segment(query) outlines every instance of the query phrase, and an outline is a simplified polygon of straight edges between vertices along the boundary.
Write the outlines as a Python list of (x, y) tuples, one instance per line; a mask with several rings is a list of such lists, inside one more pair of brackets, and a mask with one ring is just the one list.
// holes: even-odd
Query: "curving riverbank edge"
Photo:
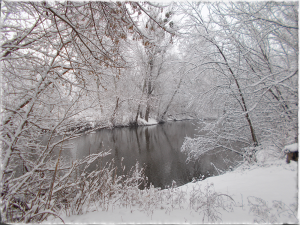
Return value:
[[(294, 161), (287, 164), (284, 157), (277, 158), (271, 157), (258, 157), (257, 163), (251, 165), (247, 163), (242, 164), (233, 170), (218, 176), (208, 178), (204, 180), (186, 184), (176, 188), (175, 187), (159, 192), (173, 196), (181, 196), (181, 201), (174, 205), (167, 204), (156, 208), (154, 203), (148, 207), (146, 211), (136, 207), (129, 207), (117, 205), (106, 211), (93, 207), (87, 214), (69, 216), (61, 215), (66, 223), (115, 223), (113, 224), (125, 223), (208, 223), (208, 213), (214, 213), (219, 217), (214, 223), (290, 223), (297, 224), (299, 218), (297, 209), (298, 203), (298, 163)], [(202, 210), (196, 210), (191, 208), (195, 201), (202, 201), (203, 199), (210, 202), (209, 207)], [(223, 196), (221, 206), (219, 201), (212, 201), (218, 196)], [(49, 217), (48, 223), (56, 222), (61, 223), (58, 219), (51, 220)], [(176, 197), (171, 202), (176, 201)]]

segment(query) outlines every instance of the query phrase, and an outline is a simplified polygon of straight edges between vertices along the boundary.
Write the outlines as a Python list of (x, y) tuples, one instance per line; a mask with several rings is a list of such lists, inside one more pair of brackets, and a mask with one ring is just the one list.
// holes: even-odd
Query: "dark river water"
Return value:
[(127, 127), (108, 129), (102, 129), (90, 134), (85, 135), (72, 141), (72, 146), (70, 150), (70, 159), (78, 159), (88, 155), (101, 151), (111, 149), (111, 154), (103, 159), (108, 162), (114, 159), (116, 167), (121, 168), (121, 160), (127, 171), (138, 162), (145, 168), (145, 174), (148, 178), (149, 183), (151, 183), (156, 187), (164, 188), (171, 184), (174, 179), (177, 185), (182, 185), (190, 181), (194, 178), (199, 178), (203, 175), (206, 177), (219, 174), (216, 168), (223, 170), (227, 170), (240, 156), (231, 151), (211, 152), (202, 156), (198, 161), (186, 163), (186, 155), (179, 151), (182, 145), (185, 137), (193, 137), (197, 133), (197, 125), (195, 120), (191, 121), (179, 121), (149, 126)]

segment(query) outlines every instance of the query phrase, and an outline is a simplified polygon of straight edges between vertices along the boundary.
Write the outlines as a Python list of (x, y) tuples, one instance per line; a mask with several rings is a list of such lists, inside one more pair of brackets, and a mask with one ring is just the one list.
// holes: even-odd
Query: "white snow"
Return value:
[[(222, 213), (222, 222), (227, 223), (252, 223), (254, 218), (249, 212), (250, 208), (248, 204), (248, 197), (251, 202), (252, 196), (263, 199), (270, 208), (272, 205), (272, 201), (282, 201), (286, 206), (291, 207), (291, 204), (298, 204), (298, 195), (297, 186), (298, 182), (297, 178), (298, 166), (297, 162), (291, 161), (291, 164), (286, 164), (284, 160), (276, 160), (278, 161), (268, 162), (263, 167), (255, 165), (248, 168), (244, 168), (242, 167), (236, 170), (223, 175), (209, 178), (201, 182), (188, 184), (182, 187), (191, 190), (193, 186), (201, 184), (202, 185), (212, 183), (214, 184), (215, 191), (226, 194), (232, 197), (239, 206), (243, 205), (243, 207), (235, 207), (233, 213)], [(295, 222), (295, 218), (289, 218), (285, 215), (281, 215), (283, 216), (278, 218), (276, 222)], [(276, 215), (276, 211), (269, 210)], [(272, 221), (264, 221), (268, 223)]]
[(286, 153), (289, 152), (294, 152), (298, 151), (298, 143), (293, 143), (295, 144), (288, 145), (284, 147), (282, 151)]
[[(147, 211), (134, 207), (123, 207), (115, 206), (106, 211), (99, 209), (83, 215), (73, 215), (69, 217), (61, 215), (65, 223), (152, 223), (205, 223), (209, 222), (203, 215), (205, 214), (191, 210), (190, 205), (191, 197), (193, 190), (197, 190), (197, 194), (201, 190), (206, 194), (205, 189), (210, 185), (212, 192), (215, 191), (220, 194), (225, 194), (231, 197), (235, 202), (231, 201), (228, 197), (224, 196), (225, 203), (232, 206), (232, 210), (227, 211), (221, 208), (216, 208), (220, 219), (215, 223), (252, 223), (256, 221), (260, 222), (275, 223), (297, 223), (298, 216), (295, 207), (298, 203), (297, 181), (298, 167), (297, 162), (291, 161), (291, 164), (286, 164), (284, 159), (276, 160), (272, 159), (261, 164), (256, 164), (251, 166), (244, 164), (235, 170), (222, 175), (208, 178), (202, 181), (187, 184), (167, 191), (175, 193), (183, 193), (183, 197), (184, 201), (178, 206), (172, 207), (169, 205), (165, 207), (155, 208)], [(47, 222), (62, 223), (58, 218), (54, 220), (48, 220)], [(278, 211), (273, 206), (274, 203), (284, 208), (278, 207)], [(252, 206), (253, 211), (249, 212)], [(255, 208), (257, 213), (255, 214)]]
[(138, 119), (138, 125), (157, 125), (158, 123), (155, 119), (151, 118), (148, 119), (148, 123), (145, 119), (139, 118)]

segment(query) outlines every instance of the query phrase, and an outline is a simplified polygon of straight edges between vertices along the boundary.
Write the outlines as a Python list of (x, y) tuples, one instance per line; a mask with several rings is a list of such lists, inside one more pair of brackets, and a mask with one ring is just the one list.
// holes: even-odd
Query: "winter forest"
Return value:
[[(298, 150), (298, 29), (298, 2), (266, 2), (157, 2), (43, 1), (33, 2), (1, 1), (1, 221), (7, 223), (87, 222), (86, 214), (92, 222), (156, 222), (213, 223), (237, 221), (238, 214), (249, 222), (268, 223), (297, 221), (297, 210), (298, 200), (296, 182), (298, 166), (296, 161), (286, 162), (286, 156)], [(177, 187), (174, 182), (167, 188), (154, 187), (145, 174), (146, 168), (137, 162), (132, 168), (119, 167), (113, 160), (103, 161), (114, 149), (107, 149), (87, 154), (83, 157), (70, 160), (69, 143), (83, 136), (97, 134), (98, 130), (131, 129), (145, 133), (145, 140), (137, 140), (137, 147), (144, 143), (149, 151), (149, 133), (152, 127), (179, 122), (173, 121), (190, 120), (197, 125), (197, 135), (184, 137), (178, 151), (186, 156), (186, 162), (196, 162), (208, 154), (225, 150), (240, 156), (229, 169), (221, 170), (213, 164), (219, 175), (204, 179), (196, 179), (182, 187)], [(278, 190), (276, 199), (260, 193), (273, 192), (267, 188)], [(242, 184), (248, 187), (247, 194), (233, 195), (246, 188), (237, 188)], [(235, 176), (232, 188), (223, 185)], [(259, 186), (266, 179), (270, 179), (269, 186)], [(260, 191), (251, 191), (250, 187), (257, 185)], [(280, 199), (278, 192), (290, 195)], [(127, 154), (124, 160), (134, 156)]]

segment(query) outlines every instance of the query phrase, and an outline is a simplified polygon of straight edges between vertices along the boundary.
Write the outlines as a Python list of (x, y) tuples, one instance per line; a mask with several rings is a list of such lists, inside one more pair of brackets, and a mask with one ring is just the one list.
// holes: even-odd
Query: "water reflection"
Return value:
[(125, 168), (125, 172), (129, 170), (137, 162), (145, 167), (145, 173), (151, 183), (156, 187), (164, 188), (172, 183), (172, 179), (176, 181), (177, 185), (181, 185), (191, 181), (193, 177), (198, 177), (201, 175), (218, 175), (217, 169), (226, 170), (239, 155), (230, 151), (215, 152), (211, 152), (202, 156), (197, 162), (186, 163), (186, 156), (179, 151), (186, 136), (192, 137), (197, 133), (195, 121), (178, 121), (176, 122), (169, 122), (157, 125), (144, 127), (130, 127), (98, 130), (96, 133), (85, 135), (72, 141), (73, 146), (69, 155), (70, 160), (83, 157), (100, 151), (112, 149), (111, 154), (105, 158), (103, 163), (108, 162), (112, 159), (115, 159), (115, 164), (119, 169), (119, 173), (121, 173), (121, 161)]

